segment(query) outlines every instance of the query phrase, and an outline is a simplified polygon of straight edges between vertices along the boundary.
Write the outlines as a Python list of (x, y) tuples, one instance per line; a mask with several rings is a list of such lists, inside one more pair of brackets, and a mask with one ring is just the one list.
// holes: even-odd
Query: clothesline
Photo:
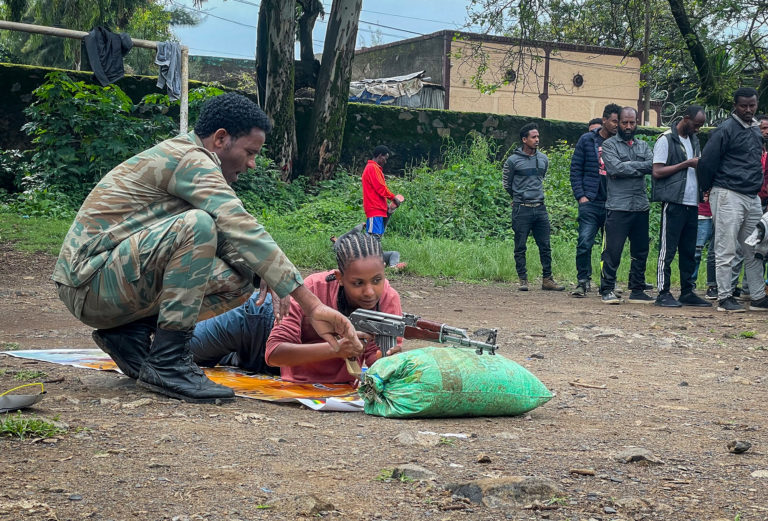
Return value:
[[(89, 33), (82, 31), (78, 31), (60, 28), (6, 21), (0, 20), (0, 29), (4, 29), (46, 35), (69, 38), (82, 40)], [(181, 76), (180, 119), (179, 125), (180, 129), (180, 133), (186, 133), (188, 129), (188, 62), (189, 50), (188, 46), (181, 46)], [(131, 38), (134, 46), (142, 48), (152, 49), (156, 50), (160, 42)]]

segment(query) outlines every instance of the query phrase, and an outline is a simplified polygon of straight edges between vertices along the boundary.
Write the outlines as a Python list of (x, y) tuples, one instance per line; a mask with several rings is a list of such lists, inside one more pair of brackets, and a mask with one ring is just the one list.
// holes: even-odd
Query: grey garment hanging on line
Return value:
[(158, 76), (157, 87), (161, 88), (165, 87), (171, 102), (179, 99), (181, 95), (181, 48), (178, 42), (158, 42), (155, 62), (160, 68)]

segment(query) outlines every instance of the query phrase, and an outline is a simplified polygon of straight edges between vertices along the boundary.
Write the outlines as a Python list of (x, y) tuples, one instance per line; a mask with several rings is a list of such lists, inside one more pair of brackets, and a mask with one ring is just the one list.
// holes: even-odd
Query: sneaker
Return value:
[(651, 291), (655, 288), (653, 285), (646, 282), (644, 284), (644, 291)]
[[(591, 292), (592, 291), (591, 282), (590, 280), (586, 280), (585, 283), (585, 289), (587, 293)], [(768, 294), (768, 283), (766, 283), (766, 294)]]
[(621, 297), (622, 293), (623, 295), (623, 290), (618, 288), (615, 288), (613, 291), (613, 293), (617, 296)]
[(582, 298), (586, 297), (587, 289), (586, 282), (580, 282), (571, 293), (571, 295), (575, 297)]
[(521, 278), (519, 282), (519, 291), (527, 291), (529, 290), (528, 283), (527, 279)]
[(602, 295), (601, 299), (603, 304), (613, 305), (617, 305), (622, 303), (622, 299), (617, 296), (614, 291), (609, 291)]
[[(666, 307), (673, 308), (682, 307), (682, 305), (670, 292), (664, 292), (659, 294), (655, 300), (654, 305), (662, 307)], [(629, 298), (632, 299), (632, 297)]]
[(734, 298), (738, 298), (742, 296), (742, 288), (738, 286), (736, 286), (733, 290), (732, 295)]
[(551, 276), (542, 279), (542, 284), (541, 289), (547, 291), (564, 291), (565, 287), (556, 283)]
[(716, 286), (709, 286), (707, 289), (705, 296), (707, 300), (717, 300), (718, 295), (718, 291)]
[(646, 291), (638, 290), (632, 290), (629, 297), (628, 302), (638, 304), (650, 304), (655, 302), (655, 299), (644, 292)]
[(726, 298), (719, 301), (718, 304), (717, 311), (732, 312), (745, 312), (744, 307), (738, 303), (734, 297), (730, 296)]
[(394, 271), (400, 271), (404, 270), (407, 266), (407, 263), (405, 262), (400, 262), (392, 266), (389, 267)]
[(749, 311), (768, 311), (768, 296), (764, 296), (758, 300), (751, 300), (749, 306)]
[(713, 305), (709, 302), (708, 302), (697, 295), (693, 292), (683, 294), (679, 297), (678, 302), (684, 306), (699, 307), (710, 307)]

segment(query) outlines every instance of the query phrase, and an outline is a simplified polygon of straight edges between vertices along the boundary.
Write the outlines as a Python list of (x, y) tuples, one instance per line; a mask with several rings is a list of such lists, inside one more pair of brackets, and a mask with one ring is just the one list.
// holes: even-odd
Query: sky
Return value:
[[(363, 0), (357, 43), (358, 48), (380, 43), (387, 43), (447, 29), (463, 29), (466, 22), (466, 0)], [(256, 29), (260, 0), (207, 0), (202, 7), (203, 22), (197, 26), (175, 28), (174, 32), (183, 44), (190, 47), (190, 54), (252, 59), (255, 55)], [(327, 23), (318, 19), (313, 34), (315, 53), (321, 53)], [(193, 0), (169, 0), (173, 4), (194, 12)], [(323, 0), (326, 12), (330, 13), (332, 0)]]

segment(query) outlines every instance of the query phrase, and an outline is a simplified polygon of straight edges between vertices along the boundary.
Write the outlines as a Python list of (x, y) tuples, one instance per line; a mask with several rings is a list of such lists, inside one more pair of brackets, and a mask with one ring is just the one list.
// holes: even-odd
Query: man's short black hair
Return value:
[(591, 125), (597, 124), (602, 125), (602, 118), (598, 118), (600, 117), (596, 118), (593, 118), (593, 119), (589, 121), (588, 126), (593, 126)]
[(375, 158), (381, 155), (389, 155), (391, 154), (390, 150), (387, 146), (383, 145), (379, 145), (374, 148), (372, 157)]
[(755, 118), (759, 123), (759, 121), (768, 120), (768, 115), (766, 114), (760, 114), (755, 117)]
[(268, 117), (263, 110), (245, 96), (235, 93), (227, 93), (208, 100), (204, 105), (200, 115), (195, 125), (194, 130), (198, 137), (205, 138), (222, 128), (235, 139), (251, 133), (253, 128), (262, 129), (266, 134), (271, 131), (272, 125)]
[(700, 113), (706, 113), (704, 107), (697, 105), (689, 105), (682, 116), (687, 117), (692, 120)]
[(520, 138), (521, 140), (528, 137), (528, 134), (533, 130), (538, 130), (538, 128), (537, 124), (532, 122), (525, 125), (520, 129), (520, 134), (519, 132)]
[(741, 87), (735, 91), (733, 97), (734, 103), (736, 103), (739, 97), (749, 98), (759, 96), (755, 88), (749, 87)]
[(614, 103), (612, 103), (605, 106), (602, 117), (608, 119), (613, 114), (620, 116), (621, 111), (622, 107)]

